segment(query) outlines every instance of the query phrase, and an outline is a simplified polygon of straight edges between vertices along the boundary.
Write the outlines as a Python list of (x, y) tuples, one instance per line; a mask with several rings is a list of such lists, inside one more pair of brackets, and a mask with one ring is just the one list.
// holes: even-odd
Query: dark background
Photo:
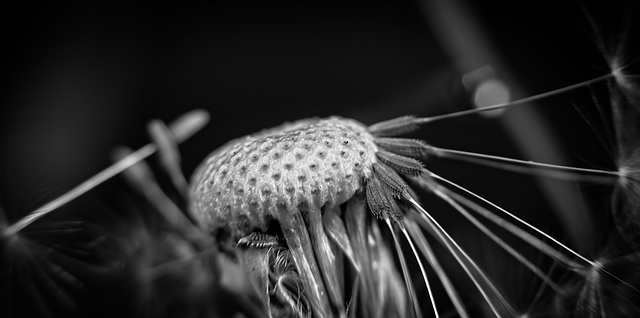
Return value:
[[(433, 115), (465, 108), (467, 96), (460, 87), (461, 72), (454, 67), (454, 58), (445, 50), (429, 15), (435, 12), (427, 4), (439, 1), (269, 1), (223, 1), (212, 4), (200, 3), (182, 4), (158, 3), (102, 2), (54, 4), (15, 3), (3, 13), (3, 59), (1, 72), (4, 82), (0, 103), (0, 189), (2, 205), (12, 219), (31, 210), (108, 165), (110, 152), (118, 144), (138, 147), (147, 142), (144, 124), (154, 117), (168, 122), (190, 109), (203, 108), (209, 110), (213, 119), (206, 129), (183, 146), (185, 171), (189, 175), (204, 156), (227, 140), (287, 121), (314, 116), (342, 115), (368, 124), (406, 114)], [(589, 18), (614, 42), (622, 43), (621, 34), (633, 8), (628, 1), (596, 6), (577, 2), (537, 1), (533, 3), (512, 3), (508, 1), (460, 1), (472, 19), (472, 29), (485, 37), (476, 40), (493, 50), (489, 57), (517, 83), (521, 96), (542, 92), (606, 73), (608, 67), (597, 48)], [(502, 131), (498, 122), (477, 116), (428, 126), (419, 137), (442, 146), (522, 157), (512, 146), (509, 131)], [(602, 149), (591, 149), (591, 138), (571, 104), (593, 104), (588, 91), (581, 90), (556, 103), (539, 108), (564, 148), (585, 146), (589, 155)], [(478, 181), (499, 184), (498, 178)], [(588, 160), (604, 160), (607, 165), (607, 155)], [(499, 191), (514, 191), (512, 186)]]
[[(183, 145), (184, 169), (188, 176), (207, 153), (230, 139), (291, 120), (315, 116), (342, 115), (369, 124), (407, 114), (427, 116), (468, 108), (468, 96), (459, 83), (464, 71), (456, 67), (457, 61), (445, 47), (440, 24), (434, 23), (433, 3), (448, 3), (444, 1), (224, 1), (212, 3), (171, 4), (162, 2), (141, 4), (123, 1), (55, 4), (15, 3), (2, 13), (3, 45), (2, 75), (4, 82), (0, 103), (0, 204), (13, 221), (107, 166), (112, 149), (118, 145), (138, 147), (148, 142), (144, 125), (154, 117), (169, 122), (189, 109), (204, 108), (212, 114), (212, 121), (203, 131)], [(479, 36), (470, 37), (490, 53), (463, 52), (470, 56), (485, 56), (514, 88), (513, 99), (546, 91), (604, 74), (608, 71), (592, 26), (602, 29), (606, 44), (631, 43), (634, 39), (624, 39), (626, 25), (637, 10), (630, 2), (608, 2), (600, 5), (578, 2), (459, 1), (470, 19), (464, 19)], [(560, 163), (605, 168), (612, 168), (611, 136), (594, 134), (575, 109), (588, 114), (597, 114), (592, 92), (583, 89), (539, 102), (532, 111), (542, 116), (543, 130), (550, 132), (558, 144), (549, 148), (565, 157)], [(427, 166), (517, 210), (534, 215), (544, 227), (555, 228), (555, 222), (533, 179), (495, 170), (435, 160)], [(522, 137), (534, 132), (505, 129), (500, 120), (473, 116), (430, 125), (415, 136), (440, 146), (524, 158), (536, 148), (522, 149)], [(91, 192), (86, 201), (109, 202), (109, 193)], [(594, 122), (596, 131), (609, 126), (604, 118)]]
[[(209, 126), (181, 146), (184, 171), (189, 176), (206, 154), (230, 139), (289, 121), (307, 117), (337, 115), (353, 118), (367, 124), (408, 114), (430, 116), (468, 108), (470, 96), (459, 82), (466, 71), (446, 47), (449, 40), (434, 17), (444, 17), (470, 48), (461, 54), (486, 60), (511, 87), (513, 99), (554, 89), (608, 73), (607, 62), (596, 45), (622, 46), (623, 57), (637, 56), (638, 51), (627, 44), (639, 42), (626, 28), (639, 11), (631, 2), (620, 1), (597, 5), (581, 2), (460, 1), (467, 18), (460, 24), (435, 10), (433, 4), (453, 1), (230, 1), (191, 4), (107, 2), (53, 4), (15, 3), (2, 12), (3, 56), (0, 75), (4, 79), (0, 99), (0, 205), (10, 220), (16, 220), (109, 165), (111, 151), (120, 144), (136, 148), (148, 142), (145, 125), (153, 117), (169, 122), (187, 110), (205, 108), (212, 116)], [(527, 159), (546, 151), (557, 155), (555, 163), (598, 168), (614, 168), (615, 155), (603, 86), (591, 87), (509, 110), (503, 117), (490, 119), (477, 115), (435, 123), (413, 135), (439, 146)], [(542, 190), (549, 186), (529, 176), (433, 158), (426, 163), (429, 168), (484, 195), (555, 235), (587, 251), (607, 202), (599, 200), (606, 191), (597, 186), (568, 183), (579, 194), (560, 204)], [(65, 214), (81, 213), (87, 207), (107, 205), (121, 184), (112, 182), (83, 196), (83, 205), (75, 203), (61, 209)], [(450, 211), (428, 199), (425, 204), (467, 245), (476, 240)], [(514, 129), (519, 110), (540, 118), (528, 121), (539, 130)], [(559, 206), (580, 206), (581, 215), (557, 211)], [(548, 132), (556, 144), (548, 144), (536, 131)], [(594, 25), (603, 33), (602, 41), (597, 40)]]
[[(110, 150), (119, 143), (135, 147), (146, 143), (144, 125), (151, 117), (170, 121), (187, 110), (204, 107), (212, 113), (212, 121), (206, 130), (185, 145), (185, 170), (191, 172), (204, 155), (226, 140), (286, 121), (313, 116), (343, 115), (368, 123), (406, 114), (425, 115), (447, 112), (450, 100), (466, 98), (450, 87), (460, 78), (434, 35), (424, 10), (418, 1), (319, 1), (315, 2), (279, 1), (221, 1), (214, 4), (190, 4), (109, 2), (59, 4), (15, 3), (3, 11), (3, 46), (0, 143), (3, 203), (23, 212), (41, 200), (42, 193), (67, 188), (78, 183), (107, 165)], [(623, 6), (617, 4), (595, 7), (580, 3), (485, 1), (481, 4), (463, 1), (476, 19), (488, 43), (530, 92), (540, 92), (606, 73), (606, 65), (595, 47), (586, 17), (592, 14), (599, 25), (606, 27), (610, 21), (619, 22)], [(460, 140), (468, 137), (467, 128), (446, 131), (447, 136), (461, 135)]]

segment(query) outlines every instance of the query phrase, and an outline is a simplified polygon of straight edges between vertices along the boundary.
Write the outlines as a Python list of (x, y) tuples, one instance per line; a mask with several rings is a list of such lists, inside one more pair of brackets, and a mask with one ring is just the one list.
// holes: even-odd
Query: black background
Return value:
[[(307, 2), (226, 1), (188, 4), (115, 2), (15, 4), (3, 13), (4, 47), (0, 144), (1, 202), (10, 219), (16, 219), (109, 165), (111, 152), (118, 144), (136, 148), (148, 142), (144, 125), (154, 117), (168, 122), (190, 109), (204, 108), (212, 114), (211, 124), (182, 147), (185, 171), (188, 176), (207, 153), (228, 140), (287, 121), (308, 117), (338, 115), (354, 118), (368, 124), (406, 114), (422, 116), (445, 113), (467, 107), (466, 96), (459, 86), (461, 75), (454, 69), (452, 60), (435, 35), (438, 31), (428, 19), (424, 6), (412, 1), (329, 1)], [(602, 4), (559, 2), (512, 3), (507, 1), (463, 1), (486, 45), (493, 49), (493, 56), (519, 83), (521, 97), (546, 91), (598, 76), (608, 72), (593, 26), (603, 31), (605, 44), (635, 43), (624, 31), (638, 7), (627, 1)], [(613, 162), (608, 136), (596, 136), (574, 108), (588, 114), (596, 111), (590, 90), (580, 90), (541, 102), (536, 106), (569, 157), (567, 164), (607, 167)], [(430, 125), (416, 136), (440, 146), (517, 157), (523, 157), (507, 131), (497, 121), (474, 116)], [(445, 176), (468, 179), (465, 184), (495, 191), (497, 197), (515, 198), (514, 207), (524, 200), (536, 202), (535, 186), (525, 187), (508, 173), (433, 161), (429, 166)], [(101, 202), (110, 200), (107, 194), (90, 200)], [(634, 54), (630, 46), (621, 52)]]
[[(204, 108), (212, 114), (210, 125), (182, 146), (185, 173), (189, 175), (206, 154), (230, 139), (288, 121), (307, 117), (337, 115), (353, 118), (369, 124), (407, 114), (423, 116), (440, 114), (466, 108), (468, 97), (460, 87), (461, 75), (437, 36), (439, 29), (429, 19), (428, 7), (417, 1), (225, 1), (190, 4), (117, 2), (17, 3), (3, 13), (4, 47), (0, 145), (1, 203), (9, 219), (15, 220), (109, 165), (111, 151), (119, 144), (137, 148), (147, 143), (145, 124), (154, 117), (169, 122), (189, 109)], [(492, 49), (492, 57), (519, 87), (516, 98), (547, 91), (607, 73), (608, 65), (597, 44), (627, 45), (622, 51), (632, 57), (634, 51), (627, 44), (636, 42), (625, 32), (637, 7), (630, 2), (600, 3), (540, 1), (533, 3), (513, 3), (506, 1), (461, 1), (482, 38), (480, 43)], [(576, 110), (588, 114), (597, 112), (590, 90), (584, 89), (545, 100), (536, 105), (567, 157), (565, 164), (605, 168), (612, 166), (611, 136), (591, 131), (610, 127), (604, 119), (590, 120), (591, 128)], [(499, 121), (473, 116), (429, 125), (415, 136), (439, 146), (523, 158), (511, 131), (505, 131)], [(494, 199), (501, 198), (507, 206), (522, 210), (521, 201), (532, 202), (532, 213), (547, 209), (534, 184), (510, 173), (466, 165), (432, 160), (427, 166)], [(95, 197), (93, 191), (86, 199), (99, 204), (109, 202), (109, 193)], [(600, 41), (592, 27), (600, 29), (605, 39)]]
[[(119, 144), (137, 148), (148, 142), (144, 125), (154, 117), (169, 122), (189, 109), (204, 108), (212, 114), (211, 122), (203, 131), (182, 146), (185, 173), (189, 176), (205, 155), (228, 140), (287, 121), (316, 116), (342, 115), (369, 124), (407, 114), (429, 116), (467, 108), (466, 96), (458, 84), (461, 75), (454, 68), (422, 6), (417, 1), (230, 1), (182, 4), (156, 3), (111, 2), (43, 3), (14, 3), (2, 12), (3, 54), (1, 76), (4, 81), (0, 102), (0, 204), (11, 221), (15, 220), (109, 165), (110, 152)], [(624, 1), (595, 5), (589, 3), (549, 1), (462, 1), (474, 18), (486, 44), (517, 81), (523, 95), (547, 91), (608, 73), (607, 63), (598, 47), (592, 26), (602, 29), (607, 45), (639, 42), (624, 30), (639, 9)], [(536, 106), (567, 157), (567, 164), (613, 169), (612, 142), (606, 133), (608, 117), (599, 117), (592, 90), (583, 89), (541, 102)], [(433, 160), (426, 166), (487, 196), (553, 233), (562, 230), (530, 177), (464, 164)], [(472, 116), (429, 125), (414, 136), (440, 146), (523, 158), (518, 145), (497, 119)], [(108, 205), (113, 192), (96, 189), (83, 198), (90, 205)], [(589, 198), (598, 197), (599, 187), (582, 188), (594, 211), (606, 204)], [(587, 125), (576, 109), (597, 120)], [(72, 205), (62, 210), (76, 214), (84, 208)], [(633, 47), (625, 46), (622, 52), (633, 57)], [(452, 217), (446, 222), (450, 228), (460, 220)]]

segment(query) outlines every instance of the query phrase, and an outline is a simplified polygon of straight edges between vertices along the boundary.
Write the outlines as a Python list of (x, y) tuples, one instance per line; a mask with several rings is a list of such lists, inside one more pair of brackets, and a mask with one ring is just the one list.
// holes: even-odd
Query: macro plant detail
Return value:
[[(305, 307), (317, 316), (396, 314), (406, 300), (414, 306), (413, 315), (423, 316), (418, 300), (404, 254), (398, 237), (404, 236), (419, 267), (435, 317), (439, 314), (422, 260), (426, 259), (434, 269), (438, 268), (437, 275), (460, 316), (469, 316), (445, 272), (441, 268), (420, 226), (446, 247), (476, 286), (492, 312), (499, 317), (515, 317), (519, 315), (481, 269), (434, 218), (416, 200), (415, 193), (406, 180), (444, 200), (537, 276), (560, 296), (565, 295), (564, 289), (542, 270), (479, 221), (469, 211), (478, 213), (572, 270), (583, 274), (587, 281), (580, 294), (577, 308), (593, 312), (597, 309), (605, 317), (602, 300), (584, 299), (602, 293), (598, 288), (602, 275), (637, 292), (637, 288), (606, 270), (601, 262), (588, 259), (520, 218), (466, 189), (426, 169), (421, 161), (431, 156), (460, 158), (480, 162), (491, 161), (557, 170), (581, 178), (603, 182), (618, 179), (621, 185), (629, 181), (627, 173), (551, 165), (433, 147), (422, 141), (396, 137), (416, 129), (422, 124), (457, 116), (512, 106), (515, 102), (431, 118), (401, 117), (367, 127), (347, 119), (303, 120), (238, 139), (213, 152), (195, 173), (192, 184), (193, 204), (196, 217), (218, 237), (225, 237), (249, 250), (258, 249), (269, 255), (272, 248), (288, 249), (290, 261), (277, 263), (287, 267), (296, 264), (299, 283), (307, 291), (304, 303), (290, 302), (289, 312), (298, 313)], [(267, 256), (256, 257), (255, 251), (245, 255), (242, 262), (250, 264), (261, 290), (270, 290), (269, 279), (279, 270), (270, 267)], [(389, 257), (392, 251), (374, 252), (385, 240), (372, 215), (388, 226), (393, 243), (385, 248), (395, 249), (401, 268), (369, 266), (384, 263), (371, 255)], [(386, 293), (377, 280), (391, 272), (396, 280), (390, 286), (403, 286), (398, 277), (403, 276), (405, 288), (395, 292), (396, 298), (370, 300)], [(513, 223), (455, 191), (464, 193), (513, 219)], [(357, 241), (379, 242), (373, 246), (353, 246)], [(350, 270), (336, 258), (346, 256)], [(519, 226), (529, 228), (542, 238), (523, 230)], [(345, 279), (352, 281), (350, 290), (345, 289)], [(605, 76), (579, 85), (609, 78)], [(264, 303), (271, 304), (268, 291)], [(360, 221), (347, 227), (352, 218)], [(358, 255), (358, 249), (370, 250)], [(545, 239), (558, 246), (553, 248)], [(413, 314), (402, 311), (401, 316)]]
[[(0, 311), (9, 317), (106, 316), (169, 317), (640, 317), (640, 193), (638, 167), (640, 89), (634, 63), (618, 43), (610, 46), (596, 27), (592, 31), (610, 69), (606, 74), (558, 89), (512, 101), (430, 116), (407, 115), (371, 124), (344, 117), (301, 119), (232, 140), (211, 152), (189, 178), (184, 176), (179, 145), (193, 136), (213, 118), (224, 115), (199, 110), (191, 111), (167, 125), (158, 119), (150, 122), (147, 128), (152, 142), (135, 151), (123, 147), (113, 152), (113, 165), (52, 201), (13, 221), (0, 212)], [(416, 137), (416, 133), (430, 125), (487, 113), (500, 117), (496, 111), (530, 107), (561, 95), (589, 91), (593, 105), (572, 105), (609, 149), (613, 167), (561, 165), (438, 146), (427, 138)], [(462, 161), (482, 169), (495, 169), (542, 179), (555, 179), (580, 189), (602, 189), (592, 241), (586, 248), (520, 214), (517, 208), (503, 207), (499, 198), (485, 196), (439, 169), (436, 161)], [(116, 211), (112, 207), (97, 209), (80, 216), (64, 214), (65, 207), (96, 187), (102, 187), (121, 178), (128, 186), (117, 189), (125, 204)], [(598, 118), (581, 108), (596, 105)], [(453, 223), (443, 219), (448, 213), (457, 217)]]

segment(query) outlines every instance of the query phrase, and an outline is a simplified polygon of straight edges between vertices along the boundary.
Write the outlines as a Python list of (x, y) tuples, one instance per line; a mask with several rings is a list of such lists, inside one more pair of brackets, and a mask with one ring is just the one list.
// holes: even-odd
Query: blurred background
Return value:
[[(154, 117), (168, 122), (188, 110), (200, 108), (210, 110), (213, 119), (206, 129), (184, 145), (184, 169), (189, 175), (206, 154), (229, 139), (304, 117), (337, 115), (354, 118), (366, 124), (407, 114), (422, 116), (435, 115), (471, 107), (475, 88), (486, 79), (498, 78), (498, 87), (488, 85), (489, 102), (496, 88), (495, 102), (539, 93), (607, 73), (606, 64), (596, 46), (589, 19), (602, 27), (619, 27), (629, 3), (610, 3), (598, 6), (575, 2), (538, 1), (531, 3), (420, 0), (416, 1), (226, 1), (192, 4), (109, 2), (46, 3), (38, 4), (17, 2), (3, 12), (4, 56), (1, 75), (4, 81), (0, 112), (0, 181), (3, 207), (12, 219), (29, 211), (107, 166), (112, 148), (122, 144), (137, 148), (147, 142), (145, 124)], [(515, 125), (477, 115), (426, 126), (420, 137), (436, 145), (530, 158), (537, 153), (584, 146), (584, 123), (570, 104), (591, 103), (588, 91), (582, 90), (541, 102), (548, 106), (528, 108)], [(531, 190), (508, 186), (500, 190), (507, 198), (512, 190), (522, 194)], [(502, 179), (476, 176), (476, 182), (504, 183)], [(581, 164), (559, 156), (551, 159), (566, 163)], [(471, 74), (469, 82), (463, 83), (464, 75)]]
[[(534, 1), (384, 1), (221, 1), (213, 3), (174, 4), (166, 2), (141, 4), (124, 1), (32, 4), (18, 1), (2, 12), (4, 58), (2, 64), (3, 91), (0, 102), (0, 204), (10, 220), (15, 220), (109, 165), (110, 152), (119, 144), (137, 148), (148, 142), (145, 125), (150, 119), (159, 118), (169, 122), (190, 109), (205, 108), (213, 117), (207, 128), (181, 146), (185, 174), (189, 175), (209, 152), (230, 139), (300, 118), (336, 115), (353, 118), (367, 124), (404, 115), (430, 116), (528, 96), (607, 74), (607, 64), (598, 49), (592, 26), (602, 28), (614, 44), (623, 42), (624, 27), (632, 14), (630, 2), (608, 2), (597, 6), (582, 2)], [(493, 116), (476, 115), (429, 124), (414, 136), (438, 146), (560, 164), (613, 169), (610, 136), (602, 133), (609, 124), (599, 116), (590, 89), (582, 89), (528, 105), (524, 105)], [(426, 166), (528, 218), (537, 225), (588, 251), (599, 204), (591, 202), (600, 188), (545, 180), (467, 164), (433, 159)], [(95, 205), (110, 201), (110, 192), (97, 189), (82, 199)], [(454, 233), (459, 219), (442, 213)], [(576, 108), (596, 121), (589, 127)], [(82, 206), (68, 206), (67, 214), (82, 210)]]

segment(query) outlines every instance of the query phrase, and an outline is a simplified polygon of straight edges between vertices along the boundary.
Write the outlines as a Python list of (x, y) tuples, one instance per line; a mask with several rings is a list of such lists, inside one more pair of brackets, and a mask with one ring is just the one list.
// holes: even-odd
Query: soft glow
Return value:
[[(479, 85), (478, 85), (474, 93), (474, 99), (473, 97), (474, 106), (478, 108), (483, 107), (505, 103), (509, 102), (511, 96), (509, 88), (503, 81), (493, 78), (482, 81)], [(505, 109), (491, 110), (493, 111), (482, 112), (481, 114), (488, 117), (492, 117), (497, 116), (503, 113)]]

